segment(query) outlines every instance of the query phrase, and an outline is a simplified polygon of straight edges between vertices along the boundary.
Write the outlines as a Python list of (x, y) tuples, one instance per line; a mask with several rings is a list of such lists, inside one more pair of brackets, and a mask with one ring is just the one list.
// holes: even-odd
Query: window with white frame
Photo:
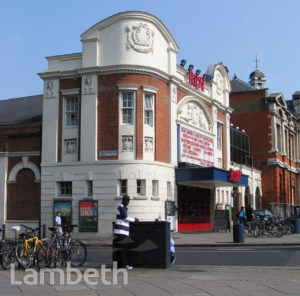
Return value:
[(65, 107), (65, 121), (66, 127), (76, 127), (78, 126), (79, 118), (78, 95), (69, 95), (64, 97)]
[(93, 181), (89, 181), (91, 180), (87, 181), (87, 196), (89, 197), (93, 196)]
[(295, 156), (295, 144), (294, 135), (291, 134), (290, 137), (290, 148), (291, 152), (290, 159), (293, 160), (294, 160)]
[(146, 124), (150, 126), (153, 126), (153, 116), (154, 106), (153, 108), (154, 102), (154, 95), (150, 94), (145, 94), (144, 97), (144, 124)]
[(138, 196), (139, 195), (145, 195), (145, 180), (137, 179), (137, 188), (136, 188)]
[(122, 121), (123, 124), (133, 124), (133, 117), (134, 103), (134, 99), (133, 92), (125, 92), (121, 93), (121, 101)]
[(68, 181), (66, 182), (59, 182), (57, 183), (58, 187), (58, 195), (61, 196), (72, 196), (72, 182)]
[(217, 148), (218, 150), (222, 150), (222, 135), (223, 125), (221, 123), (217, 123)]
[(119, 181), (119, 192), (122, 197), (124, 195), (127, 194), (127, 181), (126, 179), (122, 179), (120, 180)]
[(152, 196), (158, 196), (159, 192), (158, 191), (158, 180), (153, 180), (152, 183)]
[(282, 141), (281, 130), (281, 126), (278, 124), (276, 124), (276, 128), (277, 142), (277, 148), (280, 153), (282, 150)]
[(167, 197), (172, 197), (172, 187), (171, 182), (167, 182)]

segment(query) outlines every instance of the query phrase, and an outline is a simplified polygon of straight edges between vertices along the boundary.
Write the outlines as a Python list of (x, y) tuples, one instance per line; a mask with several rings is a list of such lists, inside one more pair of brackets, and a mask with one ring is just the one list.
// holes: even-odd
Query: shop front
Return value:
[(229, 171), (213, 167), (196, 167), (190, 168), (186, 167), (184, 168), (177, 168), (175, 172), (178, 189), (178, 231), (209, 231), (213, 229), (214, 225), (214, 217), (216, 205), (216, 200), (215, 196), (216, 188), (221, 187), (248, 186), (248, 176), (242, 174), (238, 171), (229, 170)]

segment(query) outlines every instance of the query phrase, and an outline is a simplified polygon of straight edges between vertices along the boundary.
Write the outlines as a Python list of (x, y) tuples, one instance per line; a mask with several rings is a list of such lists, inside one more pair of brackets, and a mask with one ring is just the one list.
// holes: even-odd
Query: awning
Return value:
[(179, 185), (188, 186), (207, 187), (205, 188), (222, 187), (245, 186), (248, 186), (248, 176), (241, 174), (239, 179), (234, 181), (232, 177), (231, 171), (229, 171), (213, 167), (205, 167), (203, 168), (179, 168), (175, 169), (176, 183)]

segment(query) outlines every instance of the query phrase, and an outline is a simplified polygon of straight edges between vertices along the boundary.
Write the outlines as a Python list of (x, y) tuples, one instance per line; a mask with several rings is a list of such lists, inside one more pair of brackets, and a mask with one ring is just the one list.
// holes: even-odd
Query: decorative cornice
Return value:
[(6, 152), (8, 157), (15, 157), (32, 156), (40, 156), (41, 154), (41, 152), (39, 151), (22, 151), (20, 152)]

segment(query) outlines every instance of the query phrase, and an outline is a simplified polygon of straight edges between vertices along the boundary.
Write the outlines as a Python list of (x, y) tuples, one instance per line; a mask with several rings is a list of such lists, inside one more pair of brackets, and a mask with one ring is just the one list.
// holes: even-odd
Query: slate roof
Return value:
[(245, 92), (258, 90), (253, 86), (251, 85), (250, 84), (243, 81), (236, 77), (238, 76), (234, 75), (233, 79), (230, 81), (231, 85), (231, 92)]
[(7, 125), (24, 123), (31, 122), (42, 121), (43, 101), (43, 95), (34, 95), (36, 96), (31, 96), (12, 99), (6, 100), (0, 100), (0, 125)]

